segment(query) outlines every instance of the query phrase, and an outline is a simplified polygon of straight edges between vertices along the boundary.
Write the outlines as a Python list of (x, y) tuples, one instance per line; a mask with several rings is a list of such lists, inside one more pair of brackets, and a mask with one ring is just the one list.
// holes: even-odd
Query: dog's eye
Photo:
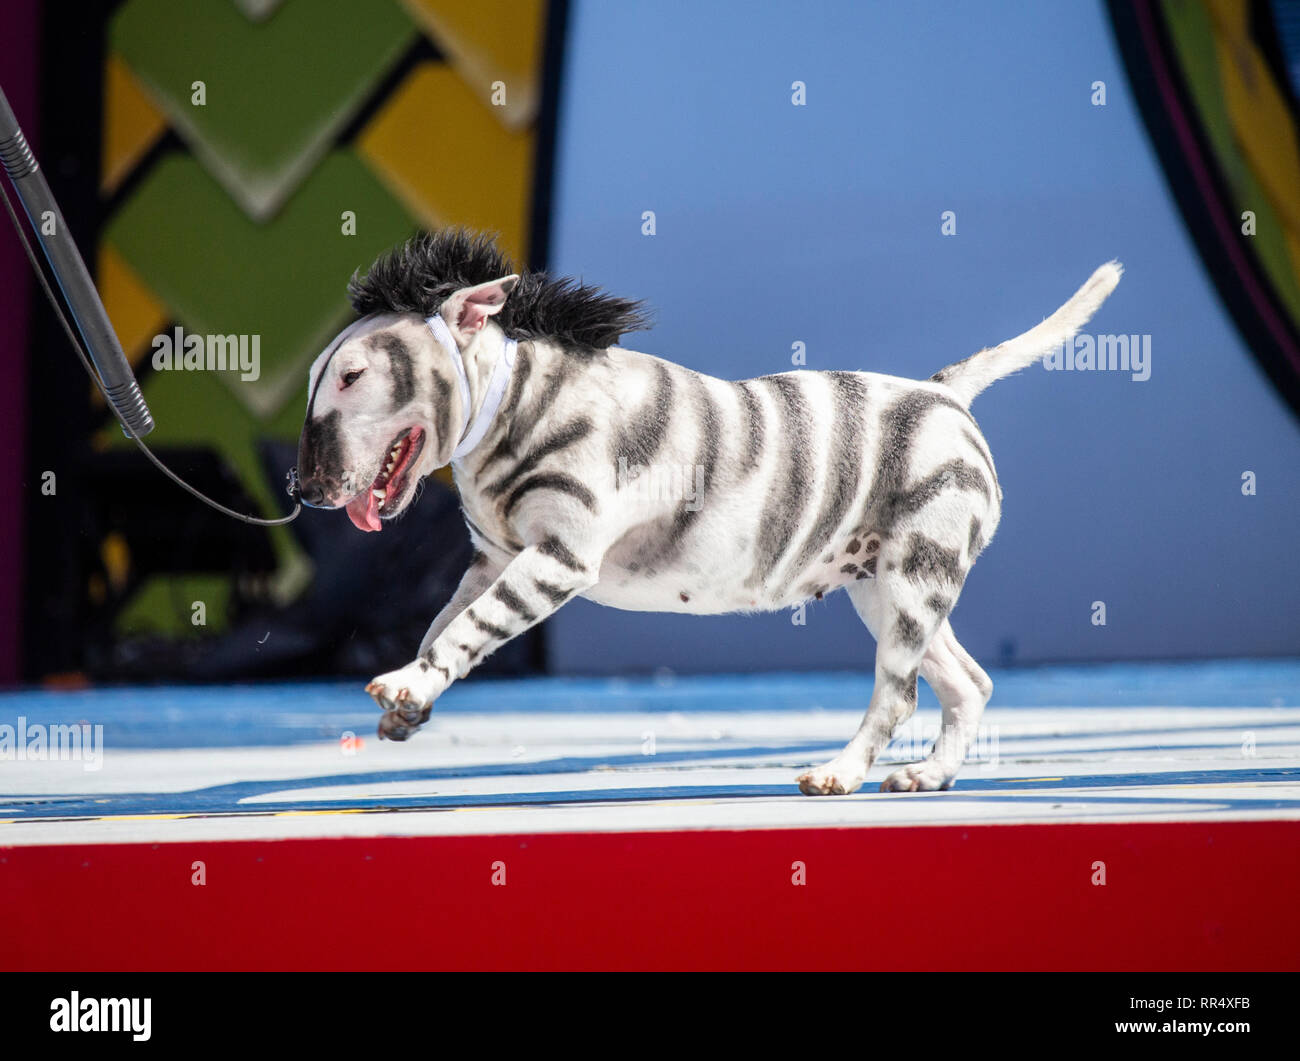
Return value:
[(344, 388), (348, 387), (355, 383), (361, 376), (364, 370), (354, 370), (345, 374), (342, 379)]

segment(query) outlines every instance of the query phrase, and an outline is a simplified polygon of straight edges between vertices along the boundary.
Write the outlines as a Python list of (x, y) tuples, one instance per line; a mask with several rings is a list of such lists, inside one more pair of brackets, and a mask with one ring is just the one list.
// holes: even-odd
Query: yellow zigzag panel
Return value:
[(500, 244), (513, 258), (524, 261), (530, 209), (533, 133), (506, 130), (492, 115), (492, 106), (479, 102), (457, 74), (443, 64), (427, 63), (416, 68), (365, 129), (357, 144), (358, 153), (388, 188), (428, 228), (454, 223), (500, 233)]
[(451, 0), (401, 0), (407, 12), (438, 45), (480, 101), (492, 105), (493, 83), (502, 82), (505, 88), (504, 104), (493, 108), (497, 119), (513, 130), (531, 126), (538, 108), (542, 42), (546, 6), (543, 0), (474, 0), (473, 4)]
[(110, 195), (136, 165), (166, 128), (167, 122), (161, 111), (156, 107), (139, 81), (119, 56), (113, 54), (108, 57), (104, 69), (104, 112), (101, 169), (101, 191)]

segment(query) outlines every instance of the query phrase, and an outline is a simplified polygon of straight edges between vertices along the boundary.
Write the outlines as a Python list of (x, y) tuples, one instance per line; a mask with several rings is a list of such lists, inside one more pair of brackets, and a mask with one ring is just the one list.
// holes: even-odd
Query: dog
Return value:
[(371, 680), (366, 689), (381, 709), (379, 737), (403, 741), (428, 719), (436, 698), (494, 650), (578, 596), (621, 609), (709, 614), (785, 609), (843, 588), (877, 643), (874, 689), (860, 729), (834, 759), (796, 778), (805, 795), (848, 794), (857, 790), (893, 733), (916, 709), (918, 675), (934, 688), (942, 707), (942, 730), (927, 758), (889, 773), (884, 791), (935, 791), (952, 786), (992, 691), (990, 678), (956, 640), (948, 618), (973, 563), (997, 531), (1002, 494), (989, 448), (968, 407), (994, 381), (1032, 365), (1075, 335), (1119, 283), (1122, 266), (1106, 263), (1057, 311), (1022, 335), (959, 361), (923, 382), (868, 372), (800, 370), (732, 383), (617, 345), (623, 335), (649, 326), (642, 305), (570, 280), (517, 271), (489, 238), (461, 230), (419, 234), (353, 277), (347, 291), (359, 318), (333, 340), (310, 367), (308, 407), (299, 449), (302, 501), (317, 508), (344, 508), (357, 528), (372, 533), (404, 512), (424, 475), (450, 464), (475, 552), (450, 602), (437, 614), (411, 663)]

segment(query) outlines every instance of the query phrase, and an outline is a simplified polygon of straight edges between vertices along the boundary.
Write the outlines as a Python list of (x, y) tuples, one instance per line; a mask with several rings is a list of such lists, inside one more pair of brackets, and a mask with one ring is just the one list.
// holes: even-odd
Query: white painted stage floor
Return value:
[[(793, 783), (797, 773), (834, 755), (857, 727), (870, 692), (869, 676), (824, 674), (629, 680), (538, 680), (467, 683), (446, 693), (428, 726), (404, 745), (374, 737), (375, 712), (357, 683), (24, 692), (0, 695), (0, 846), (394, 835), (470, 835), (643, 830), (869, 827), (1078, 822), (1300, 819), (1300, 662), (1058, 668), (993, 673), (998, 690), (956, 787), (941, 793), (880, 794), (879, 782), (900, 763), (923, 757), (938, 730), (939, 708), (928, 694), (858, 793), (845, 797), (804, 798)], [(77, 726), (87, 740), (80, 759), (50, 759), (56, 726)]]

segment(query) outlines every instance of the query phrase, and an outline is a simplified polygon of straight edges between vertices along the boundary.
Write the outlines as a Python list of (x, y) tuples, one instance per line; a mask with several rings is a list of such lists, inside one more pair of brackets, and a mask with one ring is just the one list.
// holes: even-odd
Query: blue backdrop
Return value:
[[(1025, 330), (1060, 305), (1103, 260), (1122, 259), (1127, 275), (1087, 331), (1152, 336), (1151, 378), (1139, 383), (1123, 372), (1028, 372), (995, 385), (972, 408), (991, 444), (1006, 497), (1002, 527), (971, 575), (953, 621), (960, 639), (985, 662), (1300, 654), (1300, 430), (1243, 347), (1197, 259), (1144, 134), (1100, 3), (892, 4), (607, 3), (575, 2), (560, 119), (553, 268), (650, 302), (659, 323), (625, 344), (734, 379), (789, 369), (792, 343), (805, 342), (809, 369), (862, 369), (923, 378), (952, 361)], [(550, 662), (559, 673), (869, 666), (873, 645), (842, 593), (809, 608), (806, 627), (792, 625), (790, 614), (708, 618), (624, 613), (576, 601), (548, 622)], [(941, 235), (942, 212), (956, 212), (956, 235)], [(1242, 495), (1242, 472), (1255, 472), (1257, 495)], [(1093, 601), (1106, 602), (1106, 626), (1093, 625)], [(792, 105), (793, 82), (806, 83), (806, 106)], [(655, 212), (656, 235), (642, 235), (643, 211)], [(1106, 106), (1093, 105), (1093, 82), (1105, 82)]]

